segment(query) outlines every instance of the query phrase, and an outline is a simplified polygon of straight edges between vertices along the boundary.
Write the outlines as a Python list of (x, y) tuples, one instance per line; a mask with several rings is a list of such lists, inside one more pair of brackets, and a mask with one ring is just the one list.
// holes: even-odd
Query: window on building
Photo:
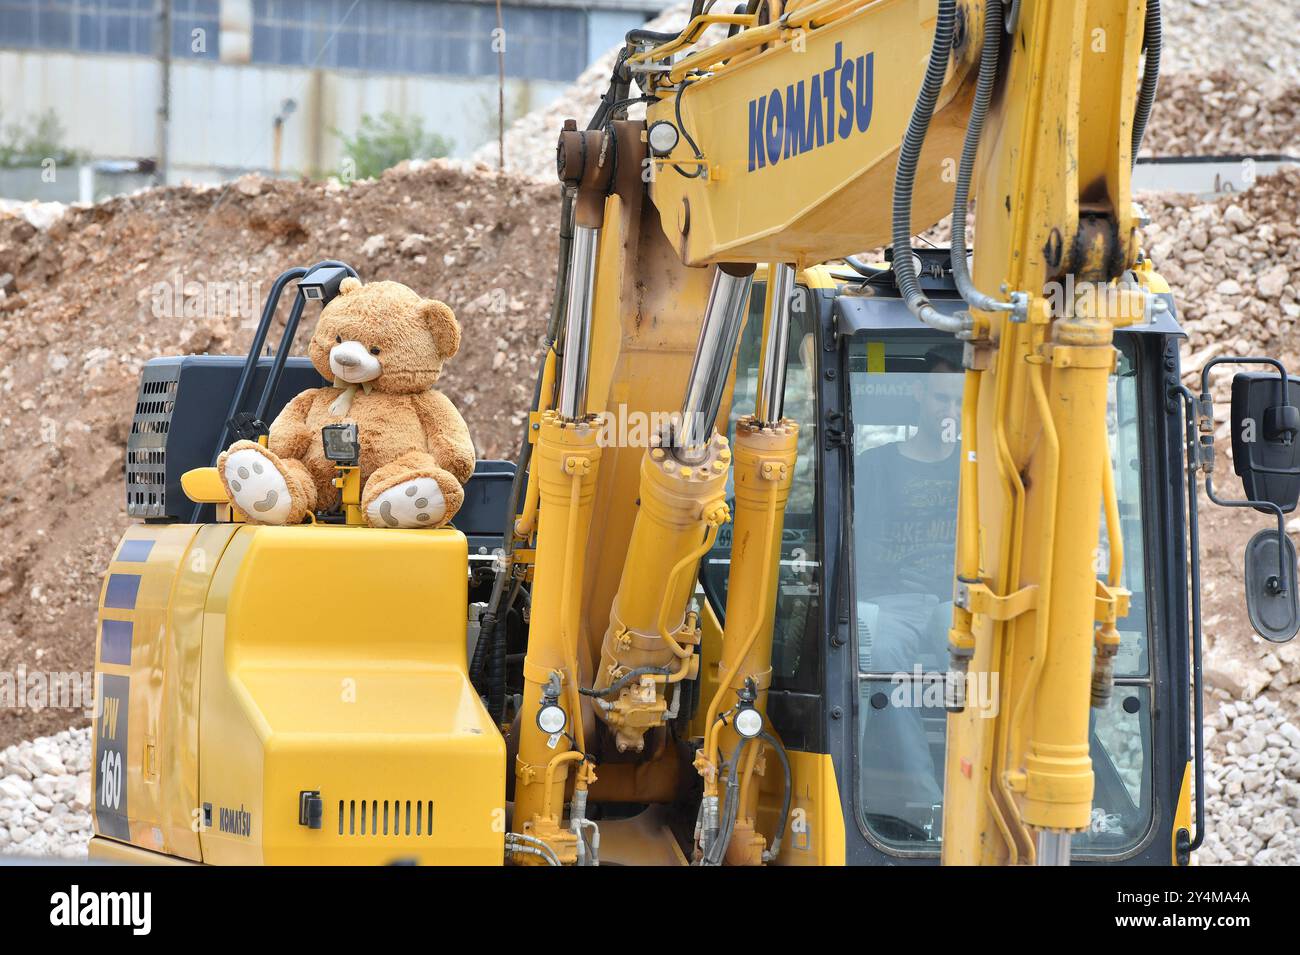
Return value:
[(172, 57), (188, 57), (215, 60), (219, 58), (220, 31), (219, 26), (219, 12), (220, 0), (172, 0)]
[[(285, 66), (463, 76), (497, 74), (496, 11), (493, 4), (419, 0), (253, 0), (252, 62)], [(0, 0), (0, 46), (155, 56), (159, 0)], [(587, 13), (579, 8), (504, 6), (502, 12), (505, 70), (508, 77), (560, 81), (573, 80), (587, 66)], [(172, 55), (177, 58), (218, 59), (220, 45), (219, 0), (172, 0)]]
[(96, 53), (127, 53), (148, 54), (152, 51), (153, 0), (0, 0), (0, 46), (71, 50)]
[[(416, 0), (369, 0), (355, 5), (349, 0), (255, 0), (252, 59), (259, 63), (386, 72), (431, 73), (454, 75), (492, 75), (498, 70), (497, 52), (493, 47), (496, 18), (494, 5)], [(504, 7), (503, 12), (506, 75), (513, 77), (558, 80), (574, 79), (587, 64), (586, 15), (581, 9)]]
[[(64, 50), (97, 54), (156, 55), (155, 37), (159, 19), (157, 0), (0, 0), (0, 47)], [(219, 0), (173, 0), (173, 55), (177, 57), (217, 57)], [(198, 27), (205, 30), (205, 51), (195, 51), (191, 32)]]

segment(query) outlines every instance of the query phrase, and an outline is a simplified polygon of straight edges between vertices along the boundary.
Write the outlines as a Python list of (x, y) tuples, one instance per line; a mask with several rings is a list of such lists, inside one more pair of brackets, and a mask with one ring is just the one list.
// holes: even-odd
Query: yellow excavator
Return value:
[[(1187, 864), (1203, 836), (1197, 484), (1216, 501), (1276, 517), (1246, 551), (1246, 609), (1260, 634), (1285, 641), (1300, 627), (1294, 549), (1281, 526), (1300, 494), (1300, 382), (1268, 358), (1233, 378), (1233, 457), (1246, 497), (1226, 500), (1213, 487), (1216, 358), (1197, 393), (1181, 384), (1174, 296), (1143, 251), (1129, 175), (1156, 92), (1161, 39), (1158, 0), (748, 0), (698, 0), (681, 33), (630, 32), (595, 116), (559, 131), (559, 267), (545, 355), (518, 462), (479, 462), (454, 528), (381, 530), (361, 525), (348, 434), (323, 435), (344, 503), (291, 528), (243, 523), (210, 467), (234, 437), (256, 438), (292, 394), (322, 382), (288, 347), (309, 302), (329, 302), (350, 269), (337, 261), (287, 271), (276, 281), (248, 356), (157, 359), (145, 367), (127, 454), (129, 528), (104, 579), (97, 646), (94, 859), (220, 864), (397, 863), (516, 865)], [(261, 356), (283, 292), (294, 285), (293, 304), (275, 357)], [(912, 240), (952, 213), (951, 250)], [(967, 252), (973, 200), (979, 237)]]

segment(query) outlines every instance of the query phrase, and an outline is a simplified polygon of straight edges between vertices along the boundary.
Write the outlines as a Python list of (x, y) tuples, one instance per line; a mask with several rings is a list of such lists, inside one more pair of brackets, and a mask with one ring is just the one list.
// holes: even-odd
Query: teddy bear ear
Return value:
[(432, 332), (439, 351), (444, 359), (453, 357), (457, 353), (460, 343), (460, 327), (451, 309), (440, 301), (425, 299), (420, 305), (420, 315)]
[(338, 291), (338, 295), (346, 295), (356, 291), (362, 287), (362, 283), (358, 278), (351, 276), (347, 276), (340, 284)]

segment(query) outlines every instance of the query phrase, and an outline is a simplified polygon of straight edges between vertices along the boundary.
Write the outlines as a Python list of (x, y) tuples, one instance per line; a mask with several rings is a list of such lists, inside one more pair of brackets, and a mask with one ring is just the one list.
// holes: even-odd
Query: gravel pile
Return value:
[[(1294, 687), (1288, 705), (1285, 694), (1270, 690), (1248, 701), (1218, 687), (1210, 692), (1205, 729), (1207, 762), (1205, 778), (1208, 823), (1205, 842), (1198, 859), (1203, 864), (1300, 865), (1300, 722), (1297, 718)], [(1300, 647), (1290, 643), (1265, 656), (1263, 662), (1292, 683), (1300, 682)]]
[(92, 757), (90, 728), (63, 731), (53, 736), (11, 746), (0, 752), (0, 854), (18, 854), (36, 856), (57, 856), (69, 859), (84, 858), (92, 827), (90, 814), (91, 794), (90, 766)]
[(1257, 83), (1279, 80), (1294, 83), (1300, 76), (1300, 9), (1290, 0), (1162, 0), (1163, 24), (1162, 70), (1166, 72), (1208, 72), (1228, 67), (1247, 80)]
[(1185, 156), (1286, 154), (1300, 156), (1300, 82), (1257, 84), (1238, 72), (1218, 71), (1174, 74), (1161, 77), (1158, 95), (1143, 142), (1141, 156)]
[(1140, 197), (1151, 222), (1143, 231), (1145, 244), (1158, 270), (1175, 290), (1180, 320), (1189, 335), (1184, 355), (1184, 372), (1194, 374), (1212, 357), (1226, 352), (1266, 354), (1294, 359), (1297, 351), (1296, 325), (1300, 309), (1300, 169), (1291, 168), (1258, 180), (1254, 187), (1238, 195), (1199, 202), (1180, 195), (1157, 194)]

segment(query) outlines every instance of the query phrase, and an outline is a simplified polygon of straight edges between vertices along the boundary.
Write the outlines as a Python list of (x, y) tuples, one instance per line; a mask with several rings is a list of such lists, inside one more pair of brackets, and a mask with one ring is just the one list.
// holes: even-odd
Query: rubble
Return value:
[(1163, 23), (1162, 70), (1165, 74), (1213, 71), (1229, 63), (1234, 72), (1250, 82), (1261, 84), (1274, 80), (1293, 84), (1300, 80), (1300, 8), (1288, 0), (1165, 0), (1161, 5)]
[[(1274, 176), (1262, 177), (1249, 191), (1202, 202), (1183, 195), (1146, 194), (1140, 200), (1151, 221), (1143, 230), (1144, 244), (1156, 267), (1174, 291), (1178, 317), (1189, 336), (1183, 350), (1184, 372), (1195, 374), (1209, 358), (1223, 350), (1240, 354), (1265, 353), (1296, 362), (1300, 358), (1295, 327), (1300, 316), (1300, 230), (1296, 227), (1300, 198), (1300, 168), (1284, 168)], [(1222, 377), (1222, 387), (1226, 388), (1230, 375)]]
[(1208, 73), (1178, 73), (1162, 76), (1140, 156), (1232, 156), (1286, 154), (1300, 157), (1300, 83), (1271, 81), (1261, 86), (1238, 72), (1219, 69)]
[[(1294, 865), (1300, 862), (1300, 735), (1294, 703), (1287, 707), (1275, 691), (1247, 700), (1238, 699), (1222, 688), (1210, 692), (1206, 710), (1206, 839), (1197, 859), (1200, 864)], [(1300, 668), (1292, 664), (1289, 682), (1300, 682)]]
[(52, 856), (70, 860), (83, 859), (87, 856), (87, 843), (92, 833), (91, 807), (91, 734), (89, 728), (62, 731), (53, 736), (10, 746), (0, 752), (0, 855)]

